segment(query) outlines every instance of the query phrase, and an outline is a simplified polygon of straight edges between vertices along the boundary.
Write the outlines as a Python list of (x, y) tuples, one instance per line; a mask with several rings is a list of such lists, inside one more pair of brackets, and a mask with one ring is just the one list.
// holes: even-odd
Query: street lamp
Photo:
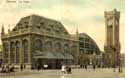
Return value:
[(114, 57), (113, 56), (114, 61), (113, 59), (114, 68), (114, 72), (115, 72), (116, 64), (116, 53), (115, 55), (116, 49), (114, 47), (113, 51), (114, 49), (113, 53)]

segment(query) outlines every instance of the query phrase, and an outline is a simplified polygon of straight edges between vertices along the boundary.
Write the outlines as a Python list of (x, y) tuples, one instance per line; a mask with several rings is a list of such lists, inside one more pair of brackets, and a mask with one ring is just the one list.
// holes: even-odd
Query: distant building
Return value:
[(81, 33), (78, 35), (79, 41), (79, 50), (80, 54), (91, 54), (95, 53), (96, 54), (100, 54), (100, 50), (95, 41), (89, 36), (85, 33)]
[[(43, 66), (44, 64), (48, 64), (49, 68), (60, 68), (62, 64), (78, 64), (79, 57), (84, 53), (89, 54), (95, 53), (98, 54), (100, 53), (99, 49), (95, 42), (90, 37), (85, 34), (79, 34), (77, 33), (73, 36), (68, 33), (68, 32), (60, 22), (55, 20), (49, 19), (41, 16), (35, 15), (32, 15), (22, 18), (12, 30), (12, 32), (9, 28), (8, 33), (9, 34), (5, 34), (3, 25), (2, 28), (1, 37), (3, 49), (2, 50), (2, 56), (3, 62), (2, 60), (3, 65), (9, 64), (18, 65), (16, 66), (23, 64), (29, 67), (33, 66), (37, 66), (39, 65)], [(81, 39), (82, 38), (86, 41), (83, 41)], [(84, 43), (85, 46), (82, 45), (83, 43), (84, 42)], [(79, 53), (80, 50), (80, 55)]]
[(86, 64), (90, 65), (94, 59), (94, 61), (95, 61), (97, 65), (101, 65), (102, 60), (101, 53), (100, 49), (99, 48), (93, 39), (90, 37), (85, 33), (81, 33), (78, 35), (79, 43), (79, 64), (82, 65)]

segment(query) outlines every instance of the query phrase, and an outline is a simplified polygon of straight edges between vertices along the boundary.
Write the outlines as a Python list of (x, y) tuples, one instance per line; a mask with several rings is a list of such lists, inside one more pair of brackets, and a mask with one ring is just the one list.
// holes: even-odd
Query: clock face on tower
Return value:
[(118, 20), (115, 21), (116, 25), (117, 27), (119, 23), (118, 24)]
[(108, 22), (108, 26), (111, 26), (113, 24), (113, 20), (111, 19), (109, 20), (108, 20), (107, 24)]

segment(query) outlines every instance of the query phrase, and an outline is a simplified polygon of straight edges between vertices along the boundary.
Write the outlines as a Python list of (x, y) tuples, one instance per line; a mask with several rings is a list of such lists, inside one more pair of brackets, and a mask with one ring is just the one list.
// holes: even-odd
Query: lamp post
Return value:
[(113, 60), (114, 58), (113, 63), (114, 71), (115, 73), (116, 63), (116, 53), (115, 55), (116, 50), (117, 49), (113, 48), (113, 56), (114, 54)]

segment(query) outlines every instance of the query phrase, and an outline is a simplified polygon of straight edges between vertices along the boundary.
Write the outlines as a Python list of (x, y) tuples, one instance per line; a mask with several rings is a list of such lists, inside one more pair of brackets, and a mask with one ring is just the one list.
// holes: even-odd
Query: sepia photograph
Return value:
[(125, 0), (0, 0), (0, 78), (124, 78), (125, 76)]

